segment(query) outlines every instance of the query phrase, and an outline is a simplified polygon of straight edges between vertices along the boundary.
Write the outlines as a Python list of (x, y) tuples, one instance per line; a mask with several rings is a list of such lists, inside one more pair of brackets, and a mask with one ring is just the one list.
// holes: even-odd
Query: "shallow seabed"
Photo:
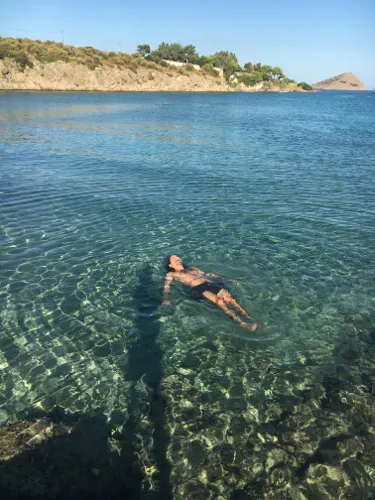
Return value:
[[(193, 499), (281, 499), (372, 498), (375, 485), (375, 121), (375, 98), (368, 92), (323, 92), (316, 94), (180, 94), (0, 93), (0, 423), (4, 425), (50, 412), (58, 405), (69, 415), (105, 415), (119, 441), (128, 431), (141, 473), (141, 495)], [(270, 329), (250, 334), (209, 304), (193, 301), (179, 285), (172, 285), (172, 308), (160, 307), (166, 255), (177, 252), (187, 263), (224, 276), (224, 281), (243, 306)]]

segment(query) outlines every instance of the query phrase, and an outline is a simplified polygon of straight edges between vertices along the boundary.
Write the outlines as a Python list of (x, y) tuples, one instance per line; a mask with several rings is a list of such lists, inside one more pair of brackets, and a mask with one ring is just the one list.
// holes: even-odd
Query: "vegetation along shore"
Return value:
[(281, 68), (262, 64), (248, 62), (241, 68), (234, 52), (220, 51), (212, 55), (199, 55), (193, 45), (183, 46), (177, 43), (161, 43), (154, 51), (148, 44), (138, 45), (136, 53), (132, 54), (111, 51), (107, 52), (90, 47), (77, 47), (51, 41), (32, 40), (25, 38), (0, 38), (0, 90), (103, 91), (201, 91), (298, 92), (312, 91), (312, 87), (304, 82), (297, 83), (286, 76)]

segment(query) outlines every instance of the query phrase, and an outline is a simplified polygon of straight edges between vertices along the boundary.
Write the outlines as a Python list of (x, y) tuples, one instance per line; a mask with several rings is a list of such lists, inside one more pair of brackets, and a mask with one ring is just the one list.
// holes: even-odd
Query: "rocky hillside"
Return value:
[(153, 62), (138, 55), (101, 51), (91, 47), (74, 47), (55, 42), (12, 38), (0, 38), (0, 90), (65, 90), (96, 91), (221, 91), (230, 89), (228, 85), (220, 74), (215, 71), (211, 73), (196, 70), (193, 65), (187, 64), (180, 67), (172, 66), (165, 61)]
[(235, 88), (231, 87), (220, 74), (216, 77), (206, 74), (202, 71), (192, 71), (181, 68), (167, 68), (159, 67), (151, 68), (140, 66), (132, 69), (125, 67), (98, 67), (92, 70), (81, 64), (74, 62), (68, 62), (60, 61), (48, 63), (42, 63), (34, 60), (32, 67), (27, 67), (22, 70), (13, 59), (0, 60), (0, 90), (68, 91), (186, 91), (209, 92), (229, 92), (233, 91), (256, 92), (270, 91), (275, 92), (305, 92), (302, 88), (293, 83), (288, 84), (283, 90), (277, 86), (265, 86), (262, 82), (251, 87), (239, 85)]
[(330, 90), (365, 90), (365, 86), (359, 79), (357, 76), (350, 72), (348, 72), (330, 78), (319, 82), (313, 85), (313, 89)]
[(189, 72), (185, 70), (179, 71), (174, 69), (138, 67), (132, 69), (125, 67), (98, 67), (94, 69), (90, 69), (79, 63), (61, 61), (46, 63), (34, 62), (32, 67), (26, 67), (22, 72), (15, 61), (9, 60), (0, 61), (0, 90), (43, 90), (68, 91), (72, 90), (79, 91), (225, 91), (230, 89), (227, 83), (220, 78), (207, 75), (202, 72)]
[(212, 92), (235, 91), (260, 92), (264, 91), (281, 92), (301, 92), (305, 90), (302, 86), (286, 79), (245, 83), (241, 81), (226, 81), (223, 71), (208, 64), (201, 67), (197, 65), (171, 62), (162, 59), (154, 61), (140, 55), (101, 51), (92, 47), (76, 47), (49, 41), (43, 42), (36, 40), (0, 37), (0, 90), (103, 91), (202, 91)]

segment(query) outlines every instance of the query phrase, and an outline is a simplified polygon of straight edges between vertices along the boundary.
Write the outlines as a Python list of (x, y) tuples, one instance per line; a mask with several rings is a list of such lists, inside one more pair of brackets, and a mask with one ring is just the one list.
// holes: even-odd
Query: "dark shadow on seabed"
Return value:
[[(130, 349), (128, 371), (123, 375), (130, 381), (143, 381), (149, 389), (148, 414), (152, 437), (144, 434), (139, 417), (145, 415), (139, 405), (139, 396), (134, 386), (130, 399), (129, 418), (121, 432), (113, 433), (113, 425), (102, 415), (92, 415), (70, 414), (57, 406), (50, 414), (39, 409), (31, 408), (22, 415), (23, 420), (0, 430), (0, 500), (40, 500), (62, 500), (68, 498), (74, 500), (114, 500), (121, 499), (134, 500), (147, 499), (168, 500), (172, 498), (170, 480), (170, 465), (165, 456), (169, 441), (164, 425), (165, 415), (164, 411), (165, 401), (158, 391), (162, 376), (162, 353), (157, 343), (160, 326), (157, 316), (160, 301), (152, 296), (152, 272), (150, 266), (146, 266), (139, 274), (139, 283), (134, 295), (134, 303), (137, 314), (135, 324), (138, 337)], [(147, 457), (149, 462), (155, 465), (156, 472), (152, 475), (153, 489), (148, 483), (145, 472), (139, 458), (142, 454), (141, 445), (149, 440), (151, 444)]]
[(64, 500), (68, 498), (74, 500), (93, 500), (138, 499), (143, 476), (140, 470), (134, 468), (134, 464), (128, 459), (128, 454), (122, 452), (123, 442), (111, 438), (112, 427), (104, 415), (92, 416), (73, 414), (68, 414), (61, 408), (56, 407), (54, 411), (47, 413), (30, 409), (27, 419), (0, 430), (0, 499), (5, 500)]
[[(133, 343), (129, 349), (128, 360), (128, 371), (126, 377), (128, 381), (135, 381), (143, 380), (150, 392), (149, 411), (148, 417), (153, 429), (151, 451), (151, 460), (155, 465), (156, 471), (153, 475), (152, 479), (156, 489), (147, 492), (147, 498), (154, 498), (158, 500), (168, 500), (172, 498), (170, 479), (170, 464), (166, 456), (169, 439), (165, 427), (165, 399), (159, 389), (163, 377), (162, 360), (162, 352), (158, 344), (160, 325), (158, 309), (160, 305), (160, 297), (153, 296), (152, 273), (151, 265), (147, 264), (138, 274), (139, 284), (134, 293), (133, 302), (136, 312), (135, 326), (138, 337), (137, 341)], [(135, 436), (137, 429), (136, 411), (132, 411), (137, 403), (137, 396), (134, 390), (130, 406), (131, 417), (125, 426), (125, 434)], [(137, 449), (135, 441), (132, 448)]]

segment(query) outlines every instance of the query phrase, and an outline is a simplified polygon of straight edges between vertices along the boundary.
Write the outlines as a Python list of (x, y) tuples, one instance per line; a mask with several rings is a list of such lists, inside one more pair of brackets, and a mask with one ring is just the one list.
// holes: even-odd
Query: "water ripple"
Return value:
[[(348, 498), (364, 493), (352, 472), (366, 466), (368, 491), (375, 476), (375, 462), (366, 451), (375, 421), (375, 409), (371, 389), (374, 375), (375, 275), (375, 187), (373, 173), (375, 141), (372, 100), (362, 93), (340, 105), (347, 94), (279, 95), (169, 95), (170, 106), (161, 109), (158, 94), (21, 94), (1, 98), (0, 169), (0, 423), (14, 422), (34, 407), (48, 412), (56, 405), (81, 414), (103, 413), (120, 427), (132, 415), (136, 422), (142, 460), (152, 462), (153, 449), (148, 440), (155, 423), (144, 408), (153, 401), (150, 390), (162, 394), (166, 401), (164, 426), (168, 435), (167, 458), (172, 464), (171, 482), (175, 496), (186, 498), (279, 498), (288, 491), (291, 497), (315, 498), (317, 493), (335, 491)], [(221, 274), (226, 285), (250, 313), (269, 326), (269, 330), (249, 335), (209, 303), (195, 302), (181, 286), (173, 284), (171, 309), (160, 307), (166, 255), (178, 252), (187, 263)], [(342, 434), (351, 436), (350, 445), (336, 441), (332, 461), (318, 462), (333, 438)]]

